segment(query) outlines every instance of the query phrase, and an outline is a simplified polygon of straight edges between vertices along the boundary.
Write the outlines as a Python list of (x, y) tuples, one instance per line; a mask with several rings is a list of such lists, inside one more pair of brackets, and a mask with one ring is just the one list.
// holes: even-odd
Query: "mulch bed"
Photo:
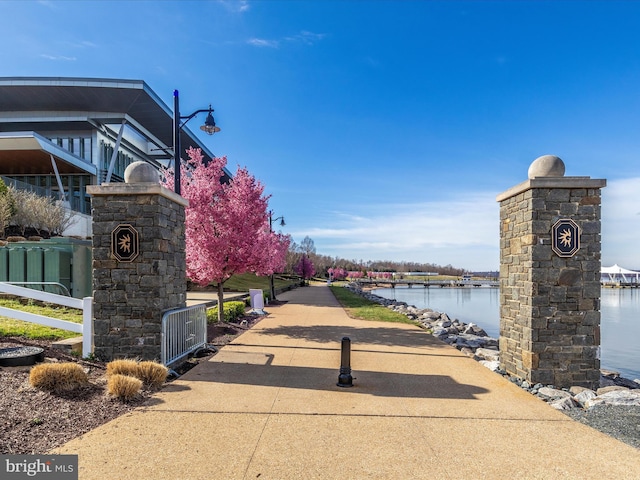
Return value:
[[(144, 390), (139, 397), (126, 403), (109, 396), (106, 391), (105, 363), (82, 360), (61, 350), (51, 348), (51, 342), (30, 340), (17, 337), (0, 337), (0, 348), (19, 346), (42, 347), (47, 361), (56, 362), (75, 362), (83, 366), (89, 377), (90, 385), (65, 393), (52, 393), (31, 387), (28, 381), (30, 367), (0, 367), (0, 454), (43, 454), (145, 403), (154, 392), (150, 390)], [(222, 325), (212, 324), (208, 326), (208, 343), (216, 348), (203, 352), (199, 358), (191, 358), (173, 369), (177, 374), (182, 374), (213, 355), (216, 351), (259, 322), (262, 317), (253, 315), (242, 317), (236, 322)]]

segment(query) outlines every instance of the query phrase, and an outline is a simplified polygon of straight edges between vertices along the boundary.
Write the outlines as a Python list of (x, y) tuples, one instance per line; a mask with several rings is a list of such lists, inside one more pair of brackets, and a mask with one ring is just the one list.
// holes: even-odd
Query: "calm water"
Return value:
[[(614, 370), (631, 379), (640, 379), (640, 289), (612, 289), (606, 288), (602, 290), (601, 305), (601, 367)], [(402, 301), (420, 308), (427, 308), (446, 313), (452, 318), (456, 318), (466, 323), (472, 322), (479, 325), (491, 336), (497, 338), (499, 334), (499, 288), (407, 288), (397, 287), (393, 288), (376, 289), (374, 293), (382, 297)]]

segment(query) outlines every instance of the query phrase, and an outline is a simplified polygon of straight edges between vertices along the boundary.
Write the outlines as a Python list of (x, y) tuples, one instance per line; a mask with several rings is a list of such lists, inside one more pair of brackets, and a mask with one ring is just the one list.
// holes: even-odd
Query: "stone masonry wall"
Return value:
[[(93, 233), (94, 344), (96, 358), (107, 361), (118, 358), (138, 358), (148, 360), (159, 360), (161, 349), (161, 319), (164, 312), (173, 308), (184, 307), (186, 302), (185, 211), (184, 206), (163, 195), (126, 193), (110, 194), (108, 190), (102, 194), (99, 187), (92, 187)], [(111, 233), (120, 224), (131, 224), (139, 234), (139, 255), (131, 262), (121, 262), (112, 256)]]
[[(580, 385), (588, 387), (597, 386), (599, 381), (600, 307), (600, 188), (532, 188), (500, 201), (501, 232), (500, 237), (500, 349), (501, 367), (509, 373), (531, 382), (564, 386)], [(580, 249), (572, 258), (561, 258), (552, 251), (551, 226), (560, 218), (572, 218), (581, 228)]]

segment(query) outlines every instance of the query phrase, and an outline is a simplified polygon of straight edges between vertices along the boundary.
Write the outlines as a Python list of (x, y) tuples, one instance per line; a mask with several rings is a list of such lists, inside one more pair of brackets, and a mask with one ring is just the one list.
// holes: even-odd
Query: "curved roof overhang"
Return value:
[[(173, 158), (173, 111), (141, 80), (69, 78), (31, 77), (0, 77), (0, 132), (30, 131), (43, 132), (49, 129), (61, 130), (65, 129), (74, 130), (104, 128), (109, 124), (120, 124), (123, 120), (153, 145), (147, 154), (156, 160), (167, 160)], [(213, 158), (213, 154), (188, 128), (182, 127), (180, 140), (183, 150), (190, 147), (201, 148), (206, 160)]]
[(14, 175), (24, 175), (41, 174), (45, 172), (54, 173), (53, 166), (51, 160), (52, 156), (56, 161), (56, 165), (60, 174), (87, 174), (96, 175), (96, 166), (74, 155), (54, 144), (44, 137), (34, 132), (25, 132), (17, 134), (0, 134), (0, 172), (10, 171)]

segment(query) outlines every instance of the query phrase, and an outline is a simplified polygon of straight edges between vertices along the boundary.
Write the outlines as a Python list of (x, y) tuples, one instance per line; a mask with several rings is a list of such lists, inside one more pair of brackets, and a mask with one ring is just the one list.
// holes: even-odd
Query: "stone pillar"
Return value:
[(97, 358), (108, 361), (119, 358), (137, 358), (147, 360), (160, 360), (161, 348), (161, 319), (164, 312), (174, 308), (184, 307), (186, 303), (185, 209), (187, 202), (184, 198), (161, 186), (158, 181), (158, 172), (151, 166), (143, 162), (136, 162), (128, 167), (125, 173), (125, 183), (112, 183), (86, 187), (92, 198), (93, 233), (93, 251), (92, 256), (93, 278), (94, 351)]
[(502, 369), (531, 383), (552, 384), (559, 387), (578, 385), (593, 388), (599, 386), (600, 370), (599, 350), (600, 342), (600, 279), (601, 261), (600, 216), (601, 190), (607, 181), (588, 177), (564, 177), (565, 165), (558, 157), (547, 155), (534, 160), (529, 169), (529, 179), (499, 195), (496, 200), (500, 203), (500, 360)]

